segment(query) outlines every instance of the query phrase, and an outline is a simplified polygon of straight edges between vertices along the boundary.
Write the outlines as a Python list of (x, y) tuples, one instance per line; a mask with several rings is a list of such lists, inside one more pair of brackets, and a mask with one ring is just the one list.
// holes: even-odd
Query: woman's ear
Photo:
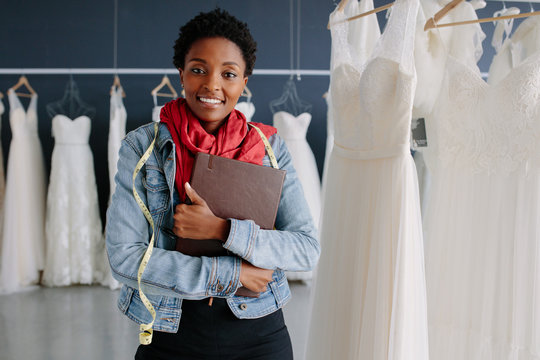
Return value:
[(181, 85), (183, 88), (183, 73), (184, 73), (183, 69), (179, 68), (178, 68), (180, 79)]

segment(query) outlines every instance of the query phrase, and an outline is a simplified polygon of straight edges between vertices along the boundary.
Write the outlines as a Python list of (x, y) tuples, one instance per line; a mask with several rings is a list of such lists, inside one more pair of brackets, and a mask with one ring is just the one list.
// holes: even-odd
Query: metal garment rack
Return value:
[[(142, 68), (0, 68), (0, 75), (87, 75), (102, 75), (106, 74), (117, 75), (165, 75), (178, 74), (178, 69)], [(330, 76), (330, 70), (301, 70), (279, 69), (254, 69), (253, 75), (282, 76), (288, 75), (313, 76)]]

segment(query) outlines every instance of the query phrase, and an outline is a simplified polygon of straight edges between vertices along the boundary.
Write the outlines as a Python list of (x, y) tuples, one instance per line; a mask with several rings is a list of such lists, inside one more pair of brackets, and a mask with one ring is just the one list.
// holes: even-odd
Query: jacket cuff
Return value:
[(241, 286), (240, 281), (241, 259), (233, 256), (212, 257), (212, 269), (209, 281), (207, 287), (207, 292), (208, 296), (225, 297), (233, 295), (240, 286)]
[(251, 220), (228, 219), (230, 222), (230, 231), (227, 240), (223, 246), (230, 251), (244, 259), (249, 261), (252, 255), (255, 240), (260, 227)]

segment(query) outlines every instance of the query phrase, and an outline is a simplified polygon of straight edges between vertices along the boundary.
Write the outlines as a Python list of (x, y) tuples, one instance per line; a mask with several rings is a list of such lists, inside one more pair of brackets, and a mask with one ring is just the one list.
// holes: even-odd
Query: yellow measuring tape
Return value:
[(272, 167), (276, 169), (279, 169), (278, 163), (272, 148), (268, 140), (262, 131), (256, 126), (250, 123), (247, 124), (251, 126), (252, 127), (258, 132), (262, 139), (271, 162)]
[(154, 122), (154, 132), (155, 130), (154, 138), (150, 145), (138, 162), (133, 173), (133, 194), (138, 204), (147, 220), (150, 224), (152, 228), (152, 235), (147, 249), (145, 252), (137, 273), (138, 289), (141, 300), (152, 316), (152, 322), (140, 324), (139, 342), (143, 345), (147, 345), (151, 343), (152, 339), (153, 331), (152, 327), (156, 317), (156, 313), (154, 308), (142, 290), (141, 285), (141, 278), (151, 256), (153, 250), (155, 234), (154, 222), (148, 209), (137, 192), (135, 186), (135, 181), (136, 177), (150, 156), (154, 148), (158, 132), (158, 123)]
[[(143, 303), (152, 316), (152, 321), (149, 323), (144, 323), (140, 325), (139, 343), (143, 345), (149, 345), (152, 341), (153, 330), (152, 327), (155, 321), (156, 315), (156, 311), (144, 293), (141, 287), (141, 278), (151, 256), (154, 247), (155, 231), (154, 223), (149, 210), (140, 197), (135, 188), (135, 180), (138, 174), (150, 156), (154, 148), (157, 137), (159, 123), (155, 122), (154, 125), (154, 138), (150, 145), (138, 162), (133, 173), (133, 194), (139, 207), (142, 211), (145, 217), (152, 227), (152, 235), (147, 249), (140, 264), (137, 275), (138, 287), (139, 294)], [(261, 130), (253, 124), (247, 123), (258, 132), (262, 139), (271, 162), (273, 168), (279, 169), (276, 157), (268, 140)]]

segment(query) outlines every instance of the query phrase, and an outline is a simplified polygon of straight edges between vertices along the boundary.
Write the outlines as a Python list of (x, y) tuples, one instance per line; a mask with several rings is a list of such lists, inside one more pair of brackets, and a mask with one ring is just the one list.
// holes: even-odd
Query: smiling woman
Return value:
[[(292, 359), (292, 347), (281, 309), (291, 297), (284, 271), (310, 271), (318, 261), (320, 250), (315, 228), (288, 150), (272, 126), (255, 123), (256, 129), (249, 127), (243, 114), (234, 108), (254, 68), (256, 45), (246, 25), (224, 11), (217, 9), (208, 13), (201, 13), (182, 27), (174, 48), (174, 62), (185, 90), (185, 97), (168, 102), (161, 111), (159, 126), (152, 124), (142, 126), (127, 135), (120, 148), (115, 190), (107, 215), (107, 248), (113, 276), (124, 284), (119, 299), (119, 307), (127, 316), (147, 329), (146, 324), (154, 324), (142, 337), (151, 341), (138, 347), (135, 359)], [(263, 230), (251, 220), (220, 218), (214, 215), (206, 203), (189, 184), (195, 156), (199, 151), (259, 165), (271, 166), (268, 152), (274, 152), (279, 168), (286, 171), (274, 230)], [(189, 256), (174, 250), (177, 238), (201, 240), (220, 240), (229, 256), (211, 257)], [(150, 243), (155, 228), (155, 247), (138, 284), (139, 265)], [(133, 189), (141, 195), (141, 201), (148, 209), (154, 225), (150, 226), (133, 195)], [(246, 297), (235, 295), (241, 286), (260, 293), (260, 297)], [(144, 167), (136, 166), (151, 145), (153, 138), (155, 145)], [(144, 304), (142, 289), (155, 310), (155, 317), (150, 314)], [(143, 176), (132, 176), (136, 167)], [(243, 199), (230, 198), (232, 204)], [(265, 137), (270, 148), (265, 148)]]

